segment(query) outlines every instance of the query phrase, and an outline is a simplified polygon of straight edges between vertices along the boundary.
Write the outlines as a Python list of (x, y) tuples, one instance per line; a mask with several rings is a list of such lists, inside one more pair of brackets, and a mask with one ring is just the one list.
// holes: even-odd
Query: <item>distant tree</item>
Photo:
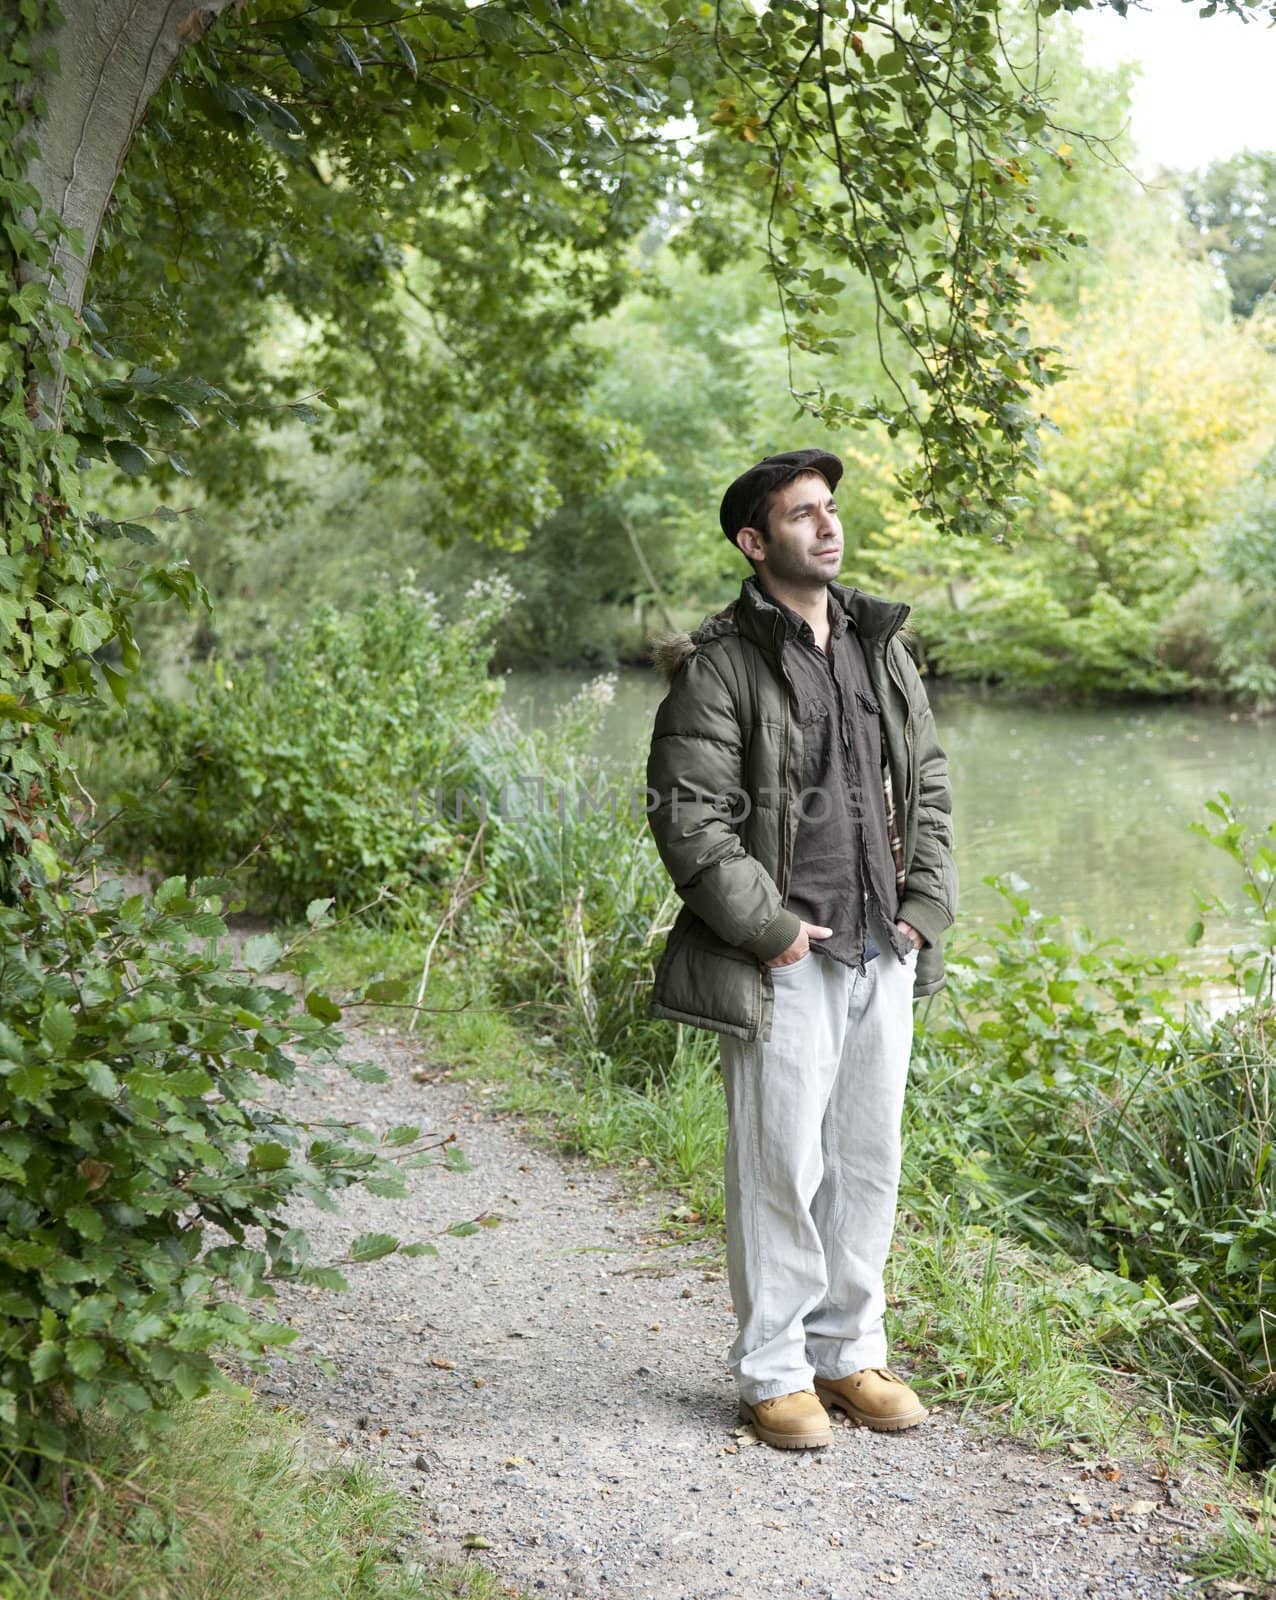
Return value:
[(1248, 317), (1276, 282), (1276, 152), (1246, 152), (1214, 163), (1183, 180), (1184, 205), (1201, 247), (1223, 269), (1230, 287), (1232, 308), (1237, 316)]

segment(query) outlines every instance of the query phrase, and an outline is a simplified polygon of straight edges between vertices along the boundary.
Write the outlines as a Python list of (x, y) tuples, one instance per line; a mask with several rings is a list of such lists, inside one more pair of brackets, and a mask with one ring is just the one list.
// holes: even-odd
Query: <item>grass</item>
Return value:
[(1230, 1581), (1240, 1577), (1266, 1585), (1266, 1594), (1276, 1594), (1276, 1468), (1264, 1474), (1261, 1497), (1248, 1513), (1228, 1504), (1220, 1505), (1221, 1532), (1192, 1564), (1200, 1576)]
[(1131, 1428), (1129, 1411), (1114, 1388), (1111, 1368), (1088, 1355), (1053, 1292), (1076, 1268), (1064, 1259), (1050, 1268), (988, 1228), (950, 1221), (942, 1208), (923, 1219), (906, 1212), (900, 1219), (901, 1248), (893, 1285), (902, 1335), (935, 1376), (928, 1388), (938, 1397), (960, 1402), (962, 1412), (996, 1416), (1000, 1428), (1043, 1448), (1084, 1439), (1108, 1454), (1145, 1444), (1142, 1427)]
[[(413, 1504), (365, 1462), (320, 1462), (301, 1421), (249, 1399), (216, 1393), (177, 1406), (172, 1433), (140, 1452), (113, 1423), (97, 1414), (89, 1418), (82, 1459), (62, 1468), (60, 1485), (0, 1484), (0, 1595), (5, 1600), (241, 1600), (250, 1594), (285, 1600), (483, 1600), (516, 1593), (476, 1564), (433, 1568)], [(32, 1504), (40, 1507), (40, 1526), (32, 1527)]]

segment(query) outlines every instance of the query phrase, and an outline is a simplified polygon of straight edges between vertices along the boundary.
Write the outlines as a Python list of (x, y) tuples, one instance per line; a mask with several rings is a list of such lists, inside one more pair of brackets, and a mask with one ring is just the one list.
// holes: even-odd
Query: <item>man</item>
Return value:
[(683, 903), (657, 967), (651, 1012), (718, 1032), (729, 1127), (725, 1169), (728, 1273), (739, 1329), (729, 1357), (744, 1418), (767, 1444), (788, 1449), (826, 1445), (832, 1437), (826, 1403), (874, 1430), (911, 1428), (927, 1415), (911, 1388), (886, 1365), (883, 1272), (895, 1221), (903, 1096), (912, 1042), (912, 1000), (944, 984), (943, 934), (956, 913), (948, 766), (918, 669), (898, 633), (911, 607), (838, 584), (844, 540), (833, 494), (843, 469), (837, 456), (811, 448), (767, 457), (731, 483), (720, 506), (721, 530), (754, 567), (735, 601), (692, 634), (664, 635), (652, 648), (671, 685), (656, 715), (647, 772), (650, 827)]

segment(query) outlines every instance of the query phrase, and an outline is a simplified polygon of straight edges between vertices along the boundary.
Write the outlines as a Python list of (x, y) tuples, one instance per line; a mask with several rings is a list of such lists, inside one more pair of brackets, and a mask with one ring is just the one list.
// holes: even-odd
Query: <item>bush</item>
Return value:
[[(23, 900), (0, 911), (0, 1185), (0, 1458), (61, 1458), (72, 1426), (95, 1407), (145, 1433), (164, 1429), (167, 1403), (224, 1385), (211, 1354), (227, 1348), (249, 1362), (294, 1338), (293, 1329), (255, 1316), (238, 1301), (273, 1297), (270, 1279), (288, 1277), (323, 1287), (346, 1287), (336, 1267), (311, 1264), (305, 1235), (285, 1222), (286, 1207), (299, 1196), (333, 1208), (328, 1192), (361, 1182), (380, 1195), (406, 1192), (391, 1150), (411, 1166), (431, 1158), (409, 1149), (419, 1130), (395, 1129), (379, 1144), (365, 1129), (339, 1133), (298, 1121), (267, 1102), (270, 1085), (288, 1086), (299, 1071), (294, 1056), (336, 1059), (339, 1009), (317, 990), (299, 1002), (265, 974), (309, 968), (304, 946), (284, 951), (272, 934), (248, 940), (235, 964), (221, 913), (227, 880), (170, 878), (149, 899), (111, 878), (82, 889), (48, 841), (36, 841), (28, 865), (36, 880)], [(351, 1260), (370, 1260), (400, 1247), (389, 1235), (367, 1235), (350, 1246)], [(379, 1067), (347, 1064), (365, 1082), (385, 1079)], [(309, 913), (315, 927), (325, 920), (326, 902)], [(213, 1228), (228, 1242), (210, 1243)]]
[(1171, 663), (1186, 666), (1201, 681), (1220, 690), (1226, 696), (1263, 714), (1276, 706), (1276, 619), (1270, 599), (1276, 588), (1276, 455), (1273, 451), (1239, 492), (1233, 513), (1211, 531), (1206, 563), (1212, 575), (1199, 581), (1180, 602), (1163, 627), (1162, 656)]
[(990, 877), (1013, 909), (990, 956), (955, 955), (951, 967), (951, 1021), (926, 1027), (918, 1043), (918, 1088), (909, 1115), (925, 1129), (926, 1185), (933, 1198), (955, 1194), (967, 1215), (989, 1216), (1033, 1242), (1065, 1250), (1111, 1280), (1093, 1310), (1136, 1347), (1138, 1365), (1173, 1377), (1181, 1393), (1224, 1432), (1237, 1426), (1254, 1453), (1276, 1453), (1276, 1322), (1266, 1302), (1276, 1243), (1276, 1172), (1268, 1160), (1276, 1138), (1276, 1069), (1272, 1048), (1272, 956), (1276, 941), (1276, 824), (1256, 839), (1244, 828), (1225, 793), (1209, 807), (1223, 827), (1194, 826), (1241, 863), (1258, 930), (1254, 944), (1231, 957), (1241, 1007), (1216, 1016), (1191, 999), (1177, 1015), (1161, 982), (1176, 964), (1172, 959), (1137, 955), (1116, 940), (1093, 944), (1085, 930), (1065, 932), (1059, 919), (1036, 914), (1017, 888)]
[(434, 595), (406, 583), (391, 593), (369, 593), (351, 613), (327, 606), (293, 629), (273, 652), (233, 666), (218, 661), (200, 676), (189, 704), (152, 697), (129, 719), (128, 736), (142, 743), (168, 781), (144, 804), (133, 794), (120, 833), (131, 852), (151, 851), (165, 870), (192, 875), (222, 872), (247, 859), (249, 900), (278, 912), (298, 913), (310, 899), (374, 896), (387, 882), (438, 881), (447, 875), (455, 832), (433, 818), (424, 798), (439, 782), (454, 776), (464, 730), (489, 718), (502, 693), (503, 683), (487, 676), (493, 630), (513, 596), (509, 584), (502, 579), (472, 585), (458, 619), (445, 623)]

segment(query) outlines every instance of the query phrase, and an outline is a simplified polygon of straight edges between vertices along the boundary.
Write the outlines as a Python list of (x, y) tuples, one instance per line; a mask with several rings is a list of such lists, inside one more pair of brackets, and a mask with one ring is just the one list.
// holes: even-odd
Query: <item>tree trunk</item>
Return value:
[[(35, 152), (24, 175), (40, 194), (40, 210), (54, 213), (79, 238), (56, 240), (49, 269), (23, 264), (23, 278), (49, 282), (52, 294), (78, 313), (82, 307), (88, 274), (106, 210), (135, 135), (150, 102), (172, 68), (182, 48), (200, 37), (233, 0), (111, 0), (63, 0), (65, 20), (38, 41), (37, 49), (50, 46), (57, 52), (57, 69), (31, 87), (43, 97), (44, 111), (25, 128), (23, 138), (34, 139)], [(45, 424), (57, 427), (64, 384), (52, 379), (43, 385), (39, 398)]]

